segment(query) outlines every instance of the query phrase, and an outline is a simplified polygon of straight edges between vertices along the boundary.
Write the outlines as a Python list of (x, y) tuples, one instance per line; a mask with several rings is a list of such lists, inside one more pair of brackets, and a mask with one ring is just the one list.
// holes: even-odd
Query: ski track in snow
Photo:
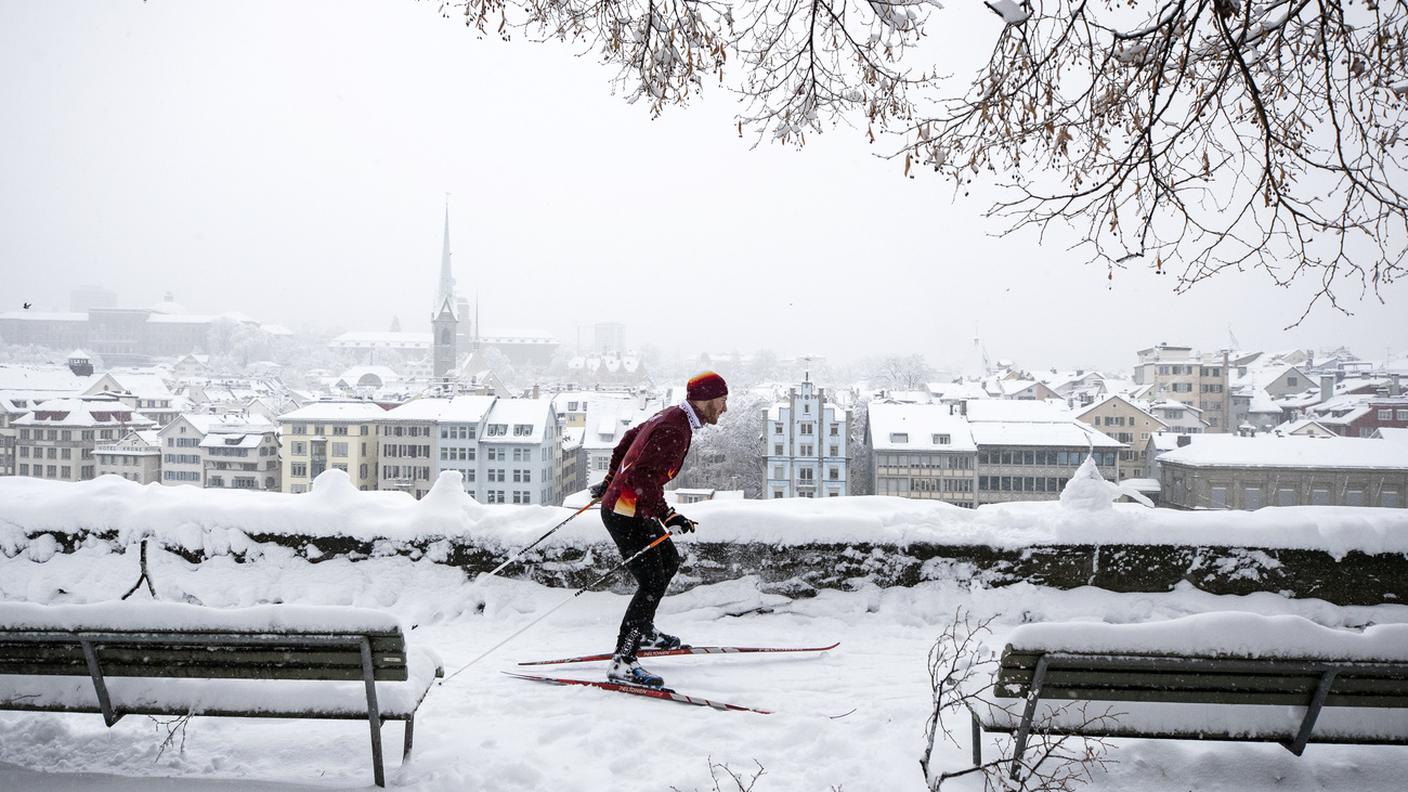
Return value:
[[(657, 622), (692, 643), (788, 646), (843, 642), (831, 653), (659, 658), (645, 664), (682, 693), (775, 711), (774, 715), (716, 711), (587, 688), (552, 686), (505, 677), (518, 661), (609, 650), (626, 597), (591, 592), (453, 680), (432, 687), (417, 717), (415, 754), (405, 767), (400, 764), (401, 723), (391, 722), (383, 729), (389, 787), (410, 790), (714, 790), (709, 762), (722, 763), (749, 779), (760, 762), (766, 771), (753, 791), (924, 790), (919, 764), (930, 697), (927, 657), (932, 641), (958, 607), (997, 617), (989, 644), (1000, 649), (1006, 632), (1023, 622), (1076, 619), (1129, 623), (1218, 610), (1297, 614), (1333, 627), (1408, 621), (1408, 606), (1342, 607), (1267, 593), (1240, 597), (1213, 596), (1186, 587), (1167, 594), (1117, 594), (1092, 588), (1058, 591), (1024, 584), (988, 590), (941, 582), (910, 588), (823, 591), (815, 599), (791, 601), (758, 593), (751, 579), (693, 589), (666, 597)], [(169, 749), (157, 759), (162, 732), (147, 718), (131, 715), (108, 730), (96, 715), (0, 713), (0, 790), (125, 792), (366, 789), (372, 784), (366, 722), (195, 718), (187, 729), (184, 750)], [(458, 570), (400, 559), (312, 564), (296, 559), (247, 565), (217, 558), (197, 566), (157, 551), (151, 565), (162, 598), (192, 597), (222, 607), (273, 601), (384, 607), (417, 627), (408, 640), (439, 652), (448, 674), (571, 593), (509, 579), (467, 584)], [(1120, 740), (1110, 758), (1115, 762), (1087, 787), (1096, 790), (1400, 790), (1408, 767), (1408, 748), (1312, 745), (1300, 759), (1274, 744)], [(3, 561), (0, 598), (50, 602), (110, 600), (131, 585), (131, 560), (89, 548), (39, 564), (21, 557)], [(966, 713), (950, 721), (960, 745), (943, 744), (935, 764), (957, 770), (968, 762)], [(533, 669), (548, 675), (602, 678), (605, 662)], [(757, 607), (774, 610), (737, 617), (722, 614)]]

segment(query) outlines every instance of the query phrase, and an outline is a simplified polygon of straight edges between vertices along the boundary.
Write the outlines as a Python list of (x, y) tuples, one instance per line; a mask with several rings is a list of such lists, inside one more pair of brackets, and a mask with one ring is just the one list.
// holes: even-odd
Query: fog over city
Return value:
[[(707, 86), (703, 100), (652, 119), (649, 109), (611, 94), (608, 69), (578, 47), (481, 37), (430, 2), (202, 3), (122, 2), (7, 3), (0, 11), (0, 171), (0, 266), (4, 272), (4, 310), (68, 311), (71, 289), (89, 285), (112, 291), (119, 306), (146, 307), (169, 295), (192, 313), (241, 312), (266, 323), (329, 335), (351, 330), (429, 331), (447, 206), (457, 291), (475, 304), (484, 334), (539, 333), (585, 347), (597, 322), (622, 322), (628, 343), (678, 357), (770, 349), (784, 356), (815, 354), (836, 360), (919, 353), (940, 370), (976, 369), (975, 334), (991, 355), (1033, 366), (1131, 367), (1134, 350), (1164, 341), (1213, 350), (1237, 343), (1255, 349), (1346, 346), (1384, 360), (1408, 349), (1401, 283), (1382, 286), (1385, 303), (1345, 286), (1344, 315), (1323, 303), (1292, 330), (1315, 288), (1304, 281), (1279, 289), (1263, 271), (1227, 271), (1175, 296), (1173, 276), (1138, 267), (1113, 272), (1069, 248), (1069, 232), (1053, 228), (1044, 241), (1029, 229), (1001, 238), (1002, 223), (982, 217), (996, 192), (976, 181), (966, 195), (935, 176), (910, 179), (848, 126), (810, 137), (801, 151), (737, 134), (731, 97)], [(958, 64), (980, 59), (1002, 21), (975, 2), (947, 10), (932, 45), (953, 47)]]

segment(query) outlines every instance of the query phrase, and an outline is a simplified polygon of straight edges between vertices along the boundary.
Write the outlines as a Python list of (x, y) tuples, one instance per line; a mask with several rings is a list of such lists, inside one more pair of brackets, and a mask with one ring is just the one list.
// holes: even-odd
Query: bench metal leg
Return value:
[(404, 732), (403, 755), (402, 760), (403, 764), (409, 759), (413, 745), (414, 715), (405, 720)]
[(1333, 669), (1323, 673), (1309, 704), (1304, 718), (1297, 734), (1293, 742), (1283, 745), (1296, 756), (1302, 755), (1310, 737), (1315, 723), (1327, 697), (1338, 671)]
[(107, 727), (111, 727), (123, 716), (114, 712), (101, 667), (98, 661), (95, 648), (92, 642), (84, 638), (80, 638), (79, 640), (94, 687), (102, 714)]
[(1014, 743), (1013, 756), (1010, 774), (1010, 778), (1017, 779), (1021, 766), (1021, 760), (1026, 747), (1041, 690), (1047, 670), (1048, 660), (1046, 655), (1042, 655), (1038, 661), (1029, 690), (1023, 716)]
[(982, 748), (981, 744), (982, 734), (979, 720), (976, 713), (970, 710), (971, 722), (971, 748), (974, 767), (979, 767), (982, 763)]
[(375, 784), (379, 787), (385, 787), (381, 733), (382, 723), (377, 702), (370, 643), (368, 637), (362, 637), (360, 644), (363, 673), (367, 696), (368, 718), (370, 728), (373, 760), (374, 778)]

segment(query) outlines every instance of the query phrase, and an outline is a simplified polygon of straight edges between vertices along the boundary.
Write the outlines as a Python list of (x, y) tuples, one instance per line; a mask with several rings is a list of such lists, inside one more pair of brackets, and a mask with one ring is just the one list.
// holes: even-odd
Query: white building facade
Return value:
[(847, 445), (848, 416), (845, 410), (827, 400), (826, 390), (817, 387), (807, 378), (798, 386), (789, 390), (787, 399), (768, 408), (765, 425), (765, 492), (768, 499), (799, 497), (838, 497), (847, 495), (847, 463), (849, 452)]

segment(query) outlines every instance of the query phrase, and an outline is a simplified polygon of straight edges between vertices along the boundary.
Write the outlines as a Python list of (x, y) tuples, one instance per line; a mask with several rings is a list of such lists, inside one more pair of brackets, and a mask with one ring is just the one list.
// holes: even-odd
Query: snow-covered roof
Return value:
[(156, 425), (154, 421), (120, 402), (112, 400), (94, 400), (75, 398), (50, 399), (33, 406), (33, 411), (12, 422), (17, 426), (61, 427), (86, 427), (124, 425), (144, 428)]
[(1397, 444), (1408, 451), (1408, 428), (1398, 428), (1384, 427), (1376, 430), (1377, 438)]
[(173, 421), (162, 433), (171, 434), (170, 426), (174, 426), (180, 421), (188, 422), (200, 434), (221, 433), (264, 433), (276, 431), (276, 427), (261, 415), (225, 414), (221, 415), (193, 413), (181, 414), (177, 421)]
[(1289, 435), (1310, 435), (1317, 433), (1328, 436), (1337, 434), (1332, 430), (1317, 420), (1309, 418), (1304, 418), (1283, 423), (1273, 428), (1271, 432)]
[(114, 383), (120, 390), (142, 399), (168, 399), (174, 396), (162, 374), (150, 370), (143, 372), (121, 371), (110, 371), (95, 377), (88, 389), (94, 392), (98, 389), (109, 390), (108, 383)]
[(0, 391), (35, 391), (79, 393), (88, 387), (93, 378), (75, 374), (65, 366), (42, 366), (8, 365), (0, 364)]
[(483, 420), (496, 401), (496, 397), (484, 395), (457, 395), (451, 398), (425, 398), (412, 400), (385, 412), (380, 420), (388, 422), (478, 423)]
[(21, 311), (11, 311), (0, 313), (0, 319), (11, 320), (47, 321), (87, 322), (89, 316), (85, 313), (69, 312), (47, 312), (28, 310)]
[(1296, 436), (1259, 435), (1252, 438), (1218, 434), (1205, 435), (1190, 445), (1161, 454), (1158, 459), (1162, 463), (1176, 463), (1202, 467), (1269, 467), (1286, 468), (1408, 470), (1408, 456), (1401, 445), (1380, 439), (1339, 437), (1319, 438)]
[[(537, 444), (542, 442), (547, 421), (556, 421), (556, 415), (550, 399), (519, 399), (505, 398), (497, 400), (482, 421), (486, 428), (480, 432), (480, 442), (515, 444)], [(487, 427), (500, 424), (507, 426), (507, 432), (501, 435), (491, 435)], [(530, 434), (525, 435), (515, 434), (515, 427), (521, 425), (531, 426)]]
[(1065, 423), (1070, 421), (1068, 411), (1046, 401), (1034, 400), (978, 399), (967, 401), (967, 417), (970, 422), (1026, 422)]
[(1280, 413), (1282, 410), (1281, 406), (1276, 402), (1264, 388), (1257, 387), (1252, 390), (1250, 402), (1248, 409), (1249, 413), (1264, 414), (1271, 414)]
[(1105, 405), (1111, 402), (1118, 401), (1142, 413), (1148, 418), (1162, 426), (1168, 426), (1165, 422), (1148, 411), (1144, 406), (1118, 394), (1107, 394), (1090, 405), (1073, 411), (1074, 418), (1081, 419)]
[(198, 445), (203, 448), (242, 448), (246, 449), (257, 448), (265, 439), (265, 435), (258, 433), (212, 433), (205, 436)]
[(343, 402), (326, 401), (312, 403), (279, 416), (279, 422), (304, 421), (331, 422), (363, 422), (378, 421), (384, 418), (387, 412), (377, 404), (363, 401)]
[(434, 337), (429, 332), (379, 332), (353, 331), (340, 334), (329, 342), (329, 346), (335, 348), (363, 347), (430, 349)]
[[(976, 452), (969, 422), (959, 415), (951, 415), (948, 406), (927, 404), (901, 404), (870, 402), (869, 407), (869, 430), (874, 448), (878, 451)], [(940, 436), (947, 436), (949, 443), (940, 443)]]
[(971, 424), (973, 441), (979, 446), (1067, 447), (1124, 448), (1124, 444), (1080, 422), (1068, 418), (1060, 423), (1013, 421), (991, 421)]

